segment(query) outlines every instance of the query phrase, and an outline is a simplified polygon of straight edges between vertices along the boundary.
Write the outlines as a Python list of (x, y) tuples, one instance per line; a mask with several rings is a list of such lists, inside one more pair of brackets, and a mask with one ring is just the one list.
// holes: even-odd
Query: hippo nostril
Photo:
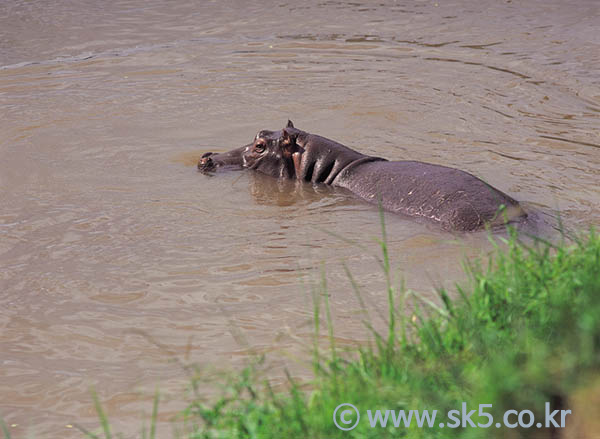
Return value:
[(199, 160), (198, 165), (198, 169), (204, 171), (211, 170), (215, 167), (215, 163), (213, 161), (211, 157), (203, 157)]
[(208, 156), (215, 154), (211, 152), (207, 152), (205, 153), (200, 157), (203, 158), (210, 157)]

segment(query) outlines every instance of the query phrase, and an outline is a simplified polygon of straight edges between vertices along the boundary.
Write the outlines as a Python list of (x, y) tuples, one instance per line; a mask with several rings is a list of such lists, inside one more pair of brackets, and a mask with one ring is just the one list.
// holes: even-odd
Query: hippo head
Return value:
[(291, 178), (295, 177), (295, 164), (299, 159), (302, 148), (295, 143), (299, 130), (295, 129), (292, 122), (288, 121), (286, 127), (278, 131), (263, 130), (258, 133), (252, 143), (225, 153), (215, 154), (210, 152), (203, 155), (198, 164), (198, 169), (203, 172), (211, 172), (224, 167), (250, 168), (271, 176)]
[(294, 160), (301, 155), (302, 148), (296, 144), (297, 131), (290, 120), (288, 123), (282, 130), (276, 131), (262, 130), (256, 136), (251, 146), (242, 153), (243, 166), (271, 176), (277, 177), (294, 178), (295, 174)]

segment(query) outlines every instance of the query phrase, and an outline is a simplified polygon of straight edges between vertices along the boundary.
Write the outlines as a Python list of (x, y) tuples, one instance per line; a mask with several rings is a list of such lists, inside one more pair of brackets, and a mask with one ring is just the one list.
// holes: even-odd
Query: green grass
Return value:
[[(325, 277), (313, 291), (315, 335), (312, 357), (314, 379), (307, 383), (298, 383), (288, 374), (288, 390), (274, 390), (261, 372), (259, 359), (239, 373), (224, 380), (221, 396), (208, 402), (201, 395), (202, 373), (191, 377), (191, 403), (176, 422), (181, 427), (178, 436), (190, 439), (347, 438), (408, 438), (555, 437), (556, 432), (548, 429), (468, 428), (419, 428), (413, 423), (410, 428), (370, 428), (365, 410), (438, 410), (437, 425), (449, 410), (460, 409), (464, 401), (471, 411), (481, 404), (493, 404), (489, 411), (497, 422), (506, 410), (531, 410), (538, 419), (544, 415), (544, 402), (551, 402), (553, 408), (572, 408), (581, 389), (600, 394), (600, 238), (593, 230), (573, 241), (556, 245), (538, 240), (526, 244), (511, 230), (507, 239), (500, 239), (489, 260), (464, 265), (469, 281), (455, 295), (441, 289), (437, 305), (393, 285), (383, 223), (381, 266), (387, 282), (386, 293), (389, 307), (388, 326), (384, 334), (375, 332), (367, 320), (364, 331), (373, 339), (371, 343), (350, 349), (336, 346)], [(341, 403), (352, 403), (361, 411), (361, 420), (355, 430), (344, 432), (336, 428), (332, 419), (333, 410)], [(95, 397), (101, 427), (99, 433), (83, 432), (89, 437), (112, 437), (108, 420)], [(141, 437), (154, 438), (158, 406), (158, 393), (153, 406), (150, 435), (144, 430)], [(325, 329), (330, 342), (326, 349), (318, 347), (319, 336)], [(360, 290), (347, 270), (351, 286), (361, 303)], [(415, 313), (408, 317), (404, 309), (410, 301)], [(487, 422), (476, 414), (471, 418), (475, 424)], [(327, 328), (320, 327), (323, 318)]]
[[(439, 291), (442, 307), (431, 304), (419, 307), (420, 299), (415, 302), (415, 319), (407, 319), (402, 306), (415, 294), (393, 288), (390, 279), (390, 266), (385, 236), (381, 243), (390, 313), (387, 335), (373, 333), (374, 344), (345, 352), (335, 347), (325, 281), (315, 295), (315, 332), (319, 332), (320, 314), (324, 308), (331, 343), (328, 352), (320, 352), (315, 343), (314, 380), (301, 386), (289, 377), (289, 392), (273, 392), (252, 368), (245, 369), (238, 379), (232, 381), (220, 399), (208, 406), (199, 400), (193, 401), (184, 413), (189, 438), (303, 438), (472, 437), (507, 436), (508, 428), (417, 428), (371, 428), (366, 417), (366, 409), (412, 410), (435, 409), (443, 419), (447, 410), (460, 409), (464, 401), (470, 410), (489, 403), (495, 424), (506, 410), (531, 410), (538, 419), (543, 419), (545, 402), (550, 402), (554, 408), (568, 409), (571, 395), (600, 375), (600, 238), (592, 231), (572, 244), (553, 245), (539, 240), (527, 245), (513, 232), (498, 245), (487, 263), (466, 265), (469, 283), (458, 291), (458, 299), (452, 300), (447, 291)], [(332, 414), (338, 404), (350, 402), (360, 409), (362, 419), (356, 429), (344, 433), (333, 425)], [(520, 437), (553, 437), (551, 429), (518, 429)], [(487, 420), (474, 415), (473, 422), (485, 424)]]

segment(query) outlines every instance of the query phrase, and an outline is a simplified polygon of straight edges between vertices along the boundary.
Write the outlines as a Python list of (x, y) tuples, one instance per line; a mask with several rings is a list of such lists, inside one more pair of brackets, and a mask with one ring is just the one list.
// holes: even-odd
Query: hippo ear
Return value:
[(292, 131), (288, 130), (289, 127), (287, 127), (282, 130), (282, 143), (284, 147), (291, 147), (295, 146), (296, 142), (297, 134)]
[(288, 120), (286, 127), (287, 128), (294, 128), (294, 126), (291, 120)]

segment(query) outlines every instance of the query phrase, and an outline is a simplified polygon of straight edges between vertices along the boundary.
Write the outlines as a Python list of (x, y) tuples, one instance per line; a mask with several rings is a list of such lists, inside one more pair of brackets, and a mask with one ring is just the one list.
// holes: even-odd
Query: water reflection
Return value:
[(339, 193), (329, 186), (323, 185), (314, 185), (310, 183), (295, 180), (285, 179), (278, 179), (255, 172), (245, 171), (249, 173), (249, 190), (255, 202), (262, 205), (271, 205), (283, 207), (288, 206), (298, 205), (302, 207), (310, 206), (311, 203), (317, 202), (321, 206), (339, 201), (344, 198)]

